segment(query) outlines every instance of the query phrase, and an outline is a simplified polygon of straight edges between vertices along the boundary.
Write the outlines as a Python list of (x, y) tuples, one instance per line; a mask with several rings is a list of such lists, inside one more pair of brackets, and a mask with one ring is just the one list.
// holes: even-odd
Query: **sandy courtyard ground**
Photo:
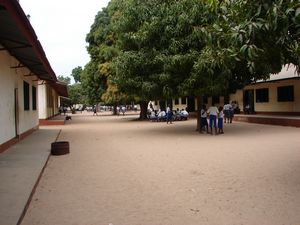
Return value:
[(133, 121), (134, 116), (93, 116), (84, 114), (73, 116), (62, 129), (59, 140), (70, 141), (70, 155), (51, 157), (23, 221), (21, 225), (189, 225), (300, 225), (300, 128), (271, 126), (243, 123), (225, 124), (224, 135), (212, 136), (195, 132), (195, 120), (176, 122), (170, 126), (164, 123)]

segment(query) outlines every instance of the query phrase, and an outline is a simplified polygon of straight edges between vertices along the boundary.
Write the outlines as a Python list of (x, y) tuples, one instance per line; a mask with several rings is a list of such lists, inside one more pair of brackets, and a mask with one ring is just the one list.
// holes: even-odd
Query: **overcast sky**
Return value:
[(88, 0), (84, 1), (64, 0), (20, 0), (19, 2), (25, 13), (30, 15), (30, 20), (38, 38), (41, 43), (54, 72), (58, 75), (69, 76), (73, 68), (80, 66), (84, 67), (89, 60), (89, 56), (86, 50), (87, 43), (85, 41), (86, 34), (89, 33), (91, 26), (98, 11), (107, 6), (109, 0)]

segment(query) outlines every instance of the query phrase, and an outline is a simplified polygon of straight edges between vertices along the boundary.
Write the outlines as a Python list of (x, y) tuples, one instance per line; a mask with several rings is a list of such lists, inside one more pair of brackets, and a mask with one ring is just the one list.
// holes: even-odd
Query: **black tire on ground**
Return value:
[(58, 141), (60, 142), (55, 142), (51, 143), (51, 154), (54, 155), (64, 155), (69, 153), (69, 142), (65, 141)]

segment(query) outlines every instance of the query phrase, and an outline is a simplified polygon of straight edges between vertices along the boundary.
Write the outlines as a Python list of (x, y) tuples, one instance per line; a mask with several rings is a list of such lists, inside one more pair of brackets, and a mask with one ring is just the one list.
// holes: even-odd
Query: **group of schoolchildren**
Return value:
[(177, 110), (173, 112), (169, 105), (166, 110), (167, 111), (161, 110), (156, 111), (152, 109), (153, 108), (148, 109), (148, 118), (152, 121), (166, 121), (168, 125), (168, 123), (172, 124), (172, 121), (185, 120), (187, 120), (189, 115), (189, 114), (185, 109), (179, 110), (177, 107)]
[[(214, 104), (207, 109), (206, 110), (206, 105), (203, 105), (201, 110), (200, 113), (200, 132), (202, 133), (205, 129), (207, 133), (213, 134), (213, 132), (212, 128), (216, 129), (215, 130), (215, 134), (222, 134), (224, 133), (223, 128), (223, 122), (233, 123), (232, 122), (233, 114), (233, 110), (230, 104), (228, 104), (224, 105), (224, 109), (221, 105), (218, 109)], [(208, 127), (210, 127), (210, 131), (209, 133)], [(208, 121), (209, 119), (209, 123), (208, 125)]]

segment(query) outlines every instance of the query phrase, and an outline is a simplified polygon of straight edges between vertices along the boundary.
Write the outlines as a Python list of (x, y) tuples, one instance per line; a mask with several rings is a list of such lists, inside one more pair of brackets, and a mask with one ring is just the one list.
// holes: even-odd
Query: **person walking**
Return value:
[(217, 125), (216, 121), (217, 115), (219, 112), (217, 107), (213, 105), (215, 104), (213, 102), (212, 106), (210, 106), (207, 112), (209, 115), (209, 123), (211, 136), (213, 134), (212, 129), (213, 126), (215, 129), (215, 134), (217, 134)]
[(94, 106), (93, 107), (93, 117), (94, 115), (98, 116), (97, 113), (97, 109), (96, 105)]
[(173, 114), (172, 110), (168, 104), (167, 110), (166, 108), (167, 119), (166, 117), (167, 123), (168, 125), (168, 123), (172, 124), (172, 118)]
[(230, 120), (231, 116), (232, 105), (228, 103), (226, 104), (225, 104), (223, 109), (224, 117), (224, 123), (230, 123), (232, 119), (231, 118)]

